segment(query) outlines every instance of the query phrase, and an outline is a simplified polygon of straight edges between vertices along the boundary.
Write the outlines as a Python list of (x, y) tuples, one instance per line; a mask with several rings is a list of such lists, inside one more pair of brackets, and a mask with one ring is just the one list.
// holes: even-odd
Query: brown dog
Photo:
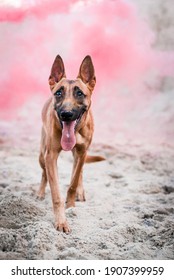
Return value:
[(103, 160), (105, 158), (92, 156), (87, 156), (87, 150), (91, 142), (94, 128), (92, 115), (90, 107), (91, 103), (91, 95), (96, 82), (95, 74), (93, 64), (90, 56), (85, 57), (80, 67), (79, 73), (76, 80), (67, 80), (62, 59), (58, 54), (54, 61), (49, 79), (50, 88), (52, 92), (52, 96), (45, 104), (42, 113), (42, 119), (43, 123), (41, 141), (41, 145), (39, 161), (43, 170), (41, 183), (38, 195), (42, 199), (45, 194), (45, 188), (48, 180), (50, 185), (54, 212), (55, 214), (55, 223), (56, 229), (68, 233), (70, 230), (65, 215), (64, 201), (61, 197), (58, 184), (57, 161), (58, 156), (62, 149), (66, 151), (72, 151), (74, 158), (73, 170), (70, 185), (67, 194), (66, 207), (75, 207), (75, 200), (84, 201), (85, 197), (82, 181), (82, 169), (85, 162), (90, 162)]

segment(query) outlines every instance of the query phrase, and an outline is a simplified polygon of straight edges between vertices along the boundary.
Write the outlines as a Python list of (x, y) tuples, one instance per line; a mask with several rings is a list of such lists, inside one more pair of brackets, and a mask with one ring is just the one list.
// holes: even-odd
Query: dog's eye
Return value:
[(57, 91), (56, 91), (54, 95), (58, 97), (61, 97), (62, 96), (62, 92), (59, 90)]
[(79, 90), (76, 92), (77, 97), (81, 97), (84, 96), (83, 92)]

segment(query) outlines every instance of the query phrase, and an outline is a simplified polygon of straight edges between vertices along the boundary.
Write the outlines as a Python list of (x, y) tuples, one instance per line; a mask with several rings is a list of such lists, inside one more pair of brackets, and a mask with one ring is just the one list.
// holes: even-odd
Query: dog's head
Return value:
[(59, 123), (62, 130), (62, 137), (61, 142), (63, 150), (70, 150), (74, 147), (75, 143), (75, 131), (77, 131), (82, 127), (83, 123), (91, 104), (91, 95), (95, 85), (96, 81), (94, 67), (90, 56), (86, 56), (82, 62), (80, 67), (78, 77), (74, 80), (68, 80), (66, 77), (64, 65), (62, 58), (58, 55), (55, 59), (52, 67), (51, 72), (49, 79), (49, 84), (52, 92), (54, 96), (54, 106), (56, 117)]

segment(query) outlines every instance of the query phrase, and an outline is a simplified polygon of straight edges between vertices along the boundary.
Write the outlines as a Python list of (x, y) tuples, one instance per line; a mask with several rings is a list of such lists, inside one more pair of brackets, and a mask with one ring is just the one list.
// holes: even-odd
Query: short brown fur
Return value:
[[(38, 198), (44, 198), (47, 181), (49, 182), (50, 186), (55, 217), (55, 225), (56, 229), (67, 233), (71, 231), (65, 216), (65, 211), (64, 202), (61, 196), (59, 188), (57, 166), (57, 159), (62, 149), (61, 145), (62, 129), (56, 110), (58, 110), (61, 105), (69, 111), (75, 108), (78, 110), (82, 105), (85, 110), (75, 130), (76, 143), (72, 150), (74, 161), (72, 175), (70, 185), (67, 192), (66, 205), (67, 208), (75, 206), (75, 198), (79, 201), (85, 201), (85, 196), (82, 179), (83, 166), (85, 162), (91, 162), (103, 160), (104, 158), (97, 156), (87, 156), (87, 151), (91, 142), (94, 129), (94, 126), (92, 114), (90, 107), (91, 103), (91, 95), (95, 85), (96, 80), (93, 65), (90, 56), (86, 56), (82, 63), (76, 80), (70, 80), (66, 79), (63, 61), (59, 55), (54, 60), (49, 79), (49, 83), (52, 93), (52, 97), (48, 99), (43, 108), (42, 113), (42, 119), (43, 123), (41, 139), (41, 143), (39, 161), (42, 168), (42, 177), (40, 187), (38, 194)], [(81, 90), (84, 94), (82, 99), (74, 98), (74, 91), (75, 87)], [(55, 94), (60, 88), (64, 90), (64, 98), (60, 103)]]

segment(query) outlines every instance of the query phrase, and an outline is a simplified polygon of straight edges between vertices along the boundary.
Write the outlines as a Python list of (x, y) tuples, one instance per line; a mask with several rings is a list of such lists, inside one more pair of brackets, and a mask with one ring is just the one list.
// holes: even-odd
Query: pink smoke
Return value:
[(31, 2), (27, 1), (23, 1), (21, 7), (15, 7), (9, 6), (1, 7), (0, 12), (0, 22), (20, 22), (24, 20), (28, 17), (32, 17), (33, 16), (41, 20), (45, 20), (43, 19), (51, 14), (66, 13), (70, 10), (71, 5), (77, 2), (77, 0), (66, 1), (58, 0), (53, 0), (49, 1), (45, 0), (36, 0), (33, 5)]
[(48, 19), (48, 15), (65, 13), (67, 14), (72, 4), (78, 1), (73, 0), (71, 1), (61, 1), (54, 0), (50, 1), (35, 1), (35, 5), (30, 5), (23, 1), (23, 5), (21, 7), (17, 8), (10, 6), (0, 6), (0, 19), (1, 23), (0, 28), (1, 39), (0, 50), (1, 72), (0, 86), (1, 88), (0, 101), (1, 117), (10, 117), (15, 115), (17, 109), (30, 100), (33, 96), (47, 94), (49, 91), (47, 81), (50, 69), (55, 53), (51, 54), (53, 48), (57, 48), (57, 42), (55, 45), (55, 38), (63, 35), (63, 31), (65, 31), (66, 27), (62, 30), (61, 17), (58, 25), (54, 23), (54, 19)]
[[(130, 112), (134, 112), (138, 109), (140, 114), (151, 98), (153, 90), (145, 91), (144, 82), (149, 76), (162, 75), (174, 75), (174, 53), (161, 52), (153, 49), (152, 44), (155, 39), (152, 31), (139, 15), (135, 5), (130, 1), (119, 0), (115, 1), (84, 1), (36, 0), (32, 2), (23, 1), (21, 7), (0, 6), (0, 30), (1, 38), (0, 51), (1, 71), (0, 86), (1, 90), (0, 97), (0, 117), (8, 117), (15, 116), (16, 112), (20, 110), (21, 106), (39, 95), (45, 99), (50, 95), (47, 81), (54, 57), (59, 53), (64, 59), (67, 77), (75, 78), (82, 60), (87, 54), (91, 55), (96, 69), (97, 83), (93, 99), (96, 122), (100, 123), (100, 116), (98, 112), (102, 111), (105, 129), (114, 132), (124, 126), (127, 119), (134, 125), (136, 116), (131, 115), (132, 120), (130, 120)], [(112, 112), (116, 113), (117, 122), (113, 122)], [(101, 136), (102, 131), (97, 130)], [(100, 124), (101, 130), (104, 128)]]
[(123, 80), (130, 83), (135, 82), (148, 70), (151, 62), (151, 45), (153, 37), (150, 31), (144, 23), (138, 16), (135, 7), (131, 4), (120, 0), (118, 1), (103, 1), (90, 6), (85, 7), (85, 12), (80, 10), (78, 15), (80, 21), (74, 23), (73, 30), (78, 30), (78, 32), (74, 32), (73, 51), (77, 56), (82, 57), (88, 52), (94, 59), (98, 75), (103, 80), (112, 80), (114, 79), (118, 81)]

